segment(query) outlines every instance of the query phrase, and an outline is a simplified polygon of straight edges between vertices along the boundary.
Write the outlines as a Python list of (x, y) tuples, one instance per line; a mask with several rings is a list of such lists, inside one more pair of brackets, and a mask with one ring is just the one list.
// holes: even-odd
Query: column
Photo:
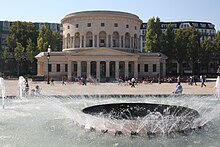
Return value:
[(91, 75), (91, 72), (90, 74), (91, 70), (91, 61), (87, 61), (87, 77), (88, 79)]
[(165, 77), (166, 75), (166, 64), (163, 62), (162, 61), (163, 66), (163, 70), (162, 77)]
[(82, 44), (83, 38), (81, 34), (80, 39), (80, 48), (82, 48)]
[(84, 37), (85, 35), (84, 40), (83, 44), (85, 45), (83, 45), (85, 49), (86, 47), (86, 41), (87, 39), (85, 34)]
[(92, 47), (95, 47), (95, 35), (93, 35), (93, 43)]
[(125, 78), (128, 78), (129, 74), (129, 73), (128, 67), (129, 69), (128, 65), (129, 67), (128, 63), (130, 62), (126, 61), (125, 62)]
[(118, 81), (119, 77), (119, 61), (115, 61), (115, 79), (117, 79)]
[(77, 77), (81, 77), (81, 61), (77, 61)]
[(110, 77), (110, 61), (106, 61), (106, 77)]
[(119, 34), (119, 48), (123, 48), (121, 46), (121, 36)]
[(99, 83), (100, 81), (100, 61), (96, 61), (96, 77), (98, 81)]
[(72, 61), (68, 61), (68, 80), (72, 80)]
[(75, 36), (73, 36), (72, 41), (72, 48), (75, 48)]
[(97, 35), (97, 47), (99, 47), (99, 35)]
[(134, 77), (137, 78), (138, 78), (138, 61), (134, 61)]

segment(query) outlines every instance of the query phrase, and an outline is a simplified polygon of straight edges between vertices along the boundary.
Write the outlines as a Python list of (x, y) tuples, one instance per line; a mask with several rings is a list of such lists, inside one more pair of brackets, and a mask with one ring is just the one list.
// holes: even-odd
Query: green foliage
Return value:
[(9, 48), (7, 47), (6, 46), (3, 50), (2, 54), (2, 58), (6, 64), (8, 62), (9, 56), (10, 55), (9, 52)]
[(60, 39), (61, 38), (59, 34), (57, 33), (52, 32), (48, 27), (44, 27), (40, 30), (39, 35), (37, 39), (37, 47), (40, 52), (48, 51), (47, 50), (49, 45), (51, 45), (52, 49), (54, 50), (58, 50), (58, 47)]
[(17, 62), (20, 64), (23, 59), (25, 58), (24, 53), (25, 50), (21, 43), (18, 42), (16, 43), (17, 45), (14, 51), (14, 56)]
[(37, 34), (38, 36), (37, 31), (33, 23), (29, 22), (26, 22), (17, 21), (13, 22), (10, 28), (9, 32), (8, 41), (7, 39), (8, 46), (12, 52), (14, 48), (15, 48), (17, 44), (16, 44), (17, 42), (21, 44), (24, 47), (26, 47), (28, 43), (27, 41), (30, 39), (35, 42), (36, 42)]
[(145, 52), (160, 52), (161, 48), (161, 40), (162, 34), (160, 28), (160, 20), (157, 16), (156, 20), (155, 20), (154, 16), (153, 18), (149, 19), (147, 24), (146, 35), (146, 45)]
[(37, 53), (36, 46), (34, 43), (34, 41), (33, 43), (31, 39), (29, 39), (28, 42), (26, 49), (27, 59), (32, 63), (34, 61), (34, 57)]

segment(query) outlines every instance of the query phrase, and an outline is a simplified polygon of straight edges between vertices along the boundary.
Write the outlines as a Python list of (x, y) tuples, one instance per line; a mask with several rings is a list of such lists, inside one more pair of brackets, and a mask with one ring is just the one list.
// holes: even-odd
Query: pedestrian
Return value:
[(177, 94), (182, 94), (183, 88), (181, 84), (180, 83), (179, 81), (177, 85), (176, 86), (176, 90), (172, 93)]
[(55, 79), (51, 78), (51, 84), (50, 82), (51, 86), (54, 86), (54, 80)]
[(201, 78), (201, 87), (205, 86), (206, 88), (205, 80), (205, 76), (202, 75)]
[(131, 88), (134, 87), (135, 89), (135, 80), (134, 76), (131, 80)]

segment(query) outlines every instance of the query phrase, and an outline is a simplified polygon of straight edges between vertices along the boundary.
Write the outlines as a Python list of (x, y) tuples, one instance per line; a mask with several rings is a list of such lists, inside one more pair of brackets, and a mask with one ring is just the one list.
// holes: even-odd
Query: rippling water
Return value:
[[(62, 97), (32, 97), (24, 99), (6, 99), (5, 104), (5, 109), (0, 109), (0, 142), (1, 146), (10, 147), (18, 146), (37, 147), (41, 146), (50, 147), (59, 147), (63, 146), (68, 147), (89, 147), (93, 146), (98, 147), (110, 147), (114, 146), (139, 147), (147, 146), (152, 147), (183, 147), (190, 146), (218, 147), (220, 144), (220, 106), (219, 102), (215, 96), (187, 96), (176, 97), (178, 96), (163, 97), (157, 97), (149, 96), (151, 97), (121, 98), (115, 98), (107, 97), (109, 98), (79, 97), (70, 96)], [(155, 103), (184, 106), (195, 109), (200, 113), (203, 123), (206, 124), (204, 128), (200, 130), (186, 134), (176, 134), (173, 136), (165, 136), (149, 138), (150, 137), (131, 137), (122, 135), (116, 137), (108, 134), (104, 134), (90, 131), (75, 123), (76, 121), (86, 124), (91, 122), (90, 118), (85, 114), (80, 111), (86, 107), (99, 104), (114, 103), (122, 103), (124, 102), (132, 102)], [(102, 125), (103, 121), (97, 121), (98, 125)]]

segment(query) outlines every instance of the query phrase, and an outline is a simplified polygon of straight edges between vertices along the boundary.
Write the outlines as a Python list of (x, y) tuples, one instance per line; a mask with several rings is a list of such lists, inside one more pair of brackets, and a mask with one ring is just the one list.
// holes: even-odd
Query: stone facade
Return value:
[(138, 16), (128, 13), (113, 11), (86, 11), (69, 14), (65, 16), (61, 21), (63, 28), (63, 52), (50, 52), (50, 57), (48, 61), (47, 56), (48, 53), (44, 52), (40, 53), (36, 57), (38, 61), (38, 75), (43, 75), (48, 76), (48, 69), (49, 71), (49, 76), (60, 80), (62, 76), (67, 75), (68, 79), (71, 80), (77, 77), (94, 78), (101, 82), (117, 80), (119, 78), (129, 78), (133, 77), (140, 78), (148, 76), (165, 76), (166, 69), (165, 65), (167, 56), (159, 53), (142, 53), (141, 50), (140, 27), (142, 23)]

